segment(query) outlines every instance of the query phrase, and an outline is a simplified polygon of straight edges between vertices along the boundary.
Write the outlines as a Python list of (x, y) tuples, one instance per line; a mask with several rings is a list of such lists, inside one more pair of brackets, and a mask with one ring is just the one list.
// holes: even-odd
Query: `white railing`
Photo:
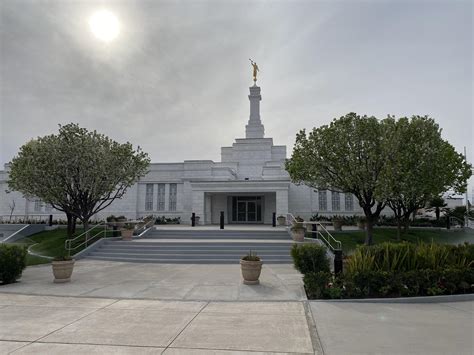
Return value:
[(107, 223), (98, 224), (77, 236), (73, 238), (65, 240), (65, 249), (68, 253), (68, 256), (70, 256), (71, 252), (76, 250), (82, 247), (86, 247), (103, 237), (107, 237), (108, 225)]
[(134, 229), (134, 233), (135, 235), (143, 233), (143, 232), (154, 224), (155, 219), (151, 216), (142, 220), (134, 221), (126, 221), (102, 222), (94, 226), (88, 230), (75, 237), (65, 241), (65, 248), (69, 256), (73, 250), (74, 251), (82, 247), (86, 247), (92, 244), (102, 238), (113, 236), (120, 231), (121, 227), (126, 224), (135, 224)]
[(139, 235), (143, 233), (146, 230), (151, 227), (155, 224), (155, 218), (152, 216), (148, 217), (145, 217), (140, 223), (135, 226), (135, 234)]
[(464, 225), (464, 221), (454, 216), (450, 216), (449, 218), (450, 224), (453, 227), (463, 227)]
[[(287, 213), (287, 225), (290, 227), (297, 223), (307, 227), (308, 225), (311, 226), (311, 230), (306, 229), (307, 232), (311, 232), (312, 234), (316, 234), (316, 238), (322, 239), (329, 248), (333, 251), (342, 249), (342, 243), (334, 238), (331, 233), (327, 230), (321, 222), (315, 221), (298, 221), (291, 213)], [(315, 230), (313, 230), (313, 226), (315, 226)]]
[(472, 229), (474, 229), (474, 218), (468, 217), (466, 215), (465, 220), (465, 227)]

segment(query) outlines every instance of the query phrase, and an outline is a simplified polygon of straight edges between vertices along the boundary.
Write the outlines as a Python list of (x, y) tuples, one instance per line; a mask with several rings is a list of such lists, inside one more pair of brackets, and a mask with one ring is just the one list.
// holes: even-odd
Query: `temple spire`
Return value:
[(260, 91), (260, 87), (255, 85), (249, 88), (250, 92), (249, 98), (250, 104), (250, 115), (248, 123), (246, 126), (246, 138), (264, 138), (264, 127), (261, 122), (260, 115), (260, 104), (261, 98)]

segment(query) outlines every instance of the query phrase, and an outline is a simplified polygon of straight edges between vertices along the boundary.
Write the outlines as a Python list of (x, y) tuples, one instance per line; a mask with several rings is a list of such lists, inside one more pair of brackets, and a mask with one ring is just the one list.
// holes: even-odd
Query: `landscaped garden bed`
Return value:
[(337, 275), (329, 271), (329, 261), (326, 254), (326, 247), (312, 244), (306, 245), (295, 245), (292, 250), (292, 254), (296, 267), (304, 276), (304, 284), (308, 299), (372, 298), (426, 296), (470, 293), (474, 293), (474, 245), (468, 243), (456, 246), (431, 243), (416, 243), (383, 243), (372, 246), (359, 246), (353, 254), (347, 257), (344, 263), (344, 271)]
[[(422, 242), (427, 243), (435, 242), (436, 243), (457, 245), (466, 242), (474, 244), (474, 231), (465, 229), (466, 230), (460, 230), (452, 231), (440, 229), (421, 229), (411, 228), (401, 235), (400, 241), (397, 240), (397, 230), (394, 228), (375, 228), (373, 232), (373, 243), (378, 244), (386, 242), (397, 243), (401, 242), (418, 243)], [(363, 246), (366, 238), (366, 232), (362, 230), (344, 230), (340, 232), (331, 232), (336, 239), (341, 241), (344, 254), (348, 255), (354, 252), (358, 246)]]

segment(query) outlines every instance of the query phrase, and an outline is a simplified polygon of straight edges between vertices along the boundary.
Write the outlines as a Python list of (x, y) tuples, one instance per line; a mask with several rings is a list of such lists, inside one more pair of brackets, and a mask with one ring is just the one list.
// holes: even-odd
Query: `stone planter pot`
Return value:
[(72, 260), (60, 261), (53, 261), (52, 263), (52, 267), (54, 278), (54, 283), (63, 283), (68, 282), (70, 281), (74, 266), (75, 261), (73, 258)]
[(365, 222), (361, 221), (358, 221), (357, 224), (358, 229), (363, 230), (365, 230)]
[(251, 285), (259, 284), (259, 275), (260, 277), (263, 262), (261, 260), (259, 261), (249, 261), (241, 259), (240, 262), (242, 275), (244, 284)]
[(282, 226), (286, 224), (286, 218), (282, 216), (278, 216), (280, 217), (277, 217), (277, 221), (279, 226)]
[(291, 235), (293, 240), (299, 242), (303, 242), (305, 237), (306, 229), (304, 228), (293, 228), (291, 231)]
[(342, 228), (343, 222), (339, 220), (334, 220), (333, 223), (334, 231), (342, 231)]
[(129, 230), (123, 229), (125, 230), (121, 230), (122, 241), (123, 240), (129, 241), (133, 239), (132, 238), (134, 230)]

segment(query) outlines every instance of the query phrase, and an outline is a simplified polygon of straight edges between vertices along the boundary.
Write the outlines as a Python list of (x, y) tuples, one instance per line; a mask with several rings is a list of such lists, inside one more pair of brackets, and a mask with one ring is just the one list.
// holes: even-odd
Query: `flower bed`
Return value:
[[(298, 251), (298, 255), (304, 255), (306, 262), (295, 259), (295, 267), (303, 273), (305, 287), (308, 298), (312, 299), (331, 298), (329, 299), (346, 298), (398, 297), (424, 296), (469, 293), (474, 292), (474, 245), (466, 244), (457, 246), (436, 244), (384, 243), (370, 247), (364, 246), (358, 248), (354, 254), (348, 257), (343, 274), (335, 275), (327, 271), (326, 266), (321, 266), (320, 252), (316, 253)], [(314, 262), (315, 254), (319, 255), (318, 262)], [(304, 264), (306, 268), (299, 268), (297, 264)], [(300, 246), (294, 248), (305, 248), (308, 246)]]

